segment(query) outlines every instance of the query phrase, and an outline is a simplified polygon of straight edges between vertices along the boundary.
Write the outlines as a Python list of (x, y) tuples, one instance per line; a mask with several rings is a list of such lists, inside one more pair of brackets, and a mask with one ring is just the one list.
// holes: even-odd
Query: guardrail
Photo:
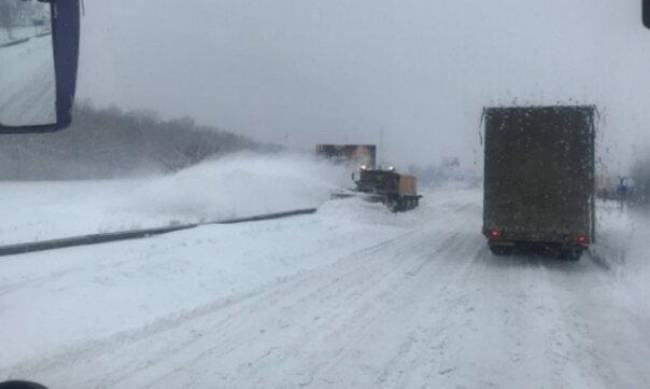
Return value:
[(0, 256), (5, 256), (22, 254), (73, 247), (144, 238), (178, 231), (191, 229), (202, 226), (220, 224), (231, 224), (260, 221), (284, 218), (315, 213), (318, 208), (308, 208), (237, 218), (226, 219), (206, 222), (186, 224), (146, 229), (121, 231), (117, 232), (83, 235), (43, 241), (31, 242), (0, 246)]

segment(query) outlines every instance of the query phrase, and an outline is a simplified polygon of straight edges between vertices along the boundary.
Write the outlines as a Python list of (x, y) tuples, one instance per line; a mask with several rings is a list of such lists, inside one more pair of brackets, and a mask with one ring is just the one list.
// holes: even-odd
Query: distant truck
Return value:
[(490, 250), (498, 256), (521, 250), (540, 250), (567, 259), (578, 260), (585, 249), (594, 241), (595, 231), (594, 167), (595, 163), (595, 106), (534, 106), (530, 107), (497, 107), (484, 109), (485, 139), (483, 233), (487, 238)]
[(383, 203), (394, 212), (400, 212), (410, 210), (417, 207), (422, 196), (417, 194), (416, 177), (409, 175), (399, 174), (392, 167), (386, 170), (362, 168), (359, 171), (359, 178), (355, 180), (356, 190), (364, 195), (366, 199)]
[(362, 167), (369, 169), (374, 169), (376, 165), (376, 145), (354, 145), (320, 144), (316, 146), (316, 154), (333, 161), (339, 164), (343, 164), (351, 170), (356, 171)]

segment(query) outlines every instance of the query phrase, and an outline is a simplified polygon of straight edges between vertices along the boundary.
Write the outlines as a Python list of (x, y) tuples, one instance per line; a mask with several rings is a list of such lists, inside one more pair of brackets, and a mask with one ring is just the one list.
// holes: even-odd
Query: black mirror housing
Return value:
[(56, 123), (47, 125), (25, 126), (0, 126), (0, 134), (18, 134), (54, 132), (68, 127), (72, 120), (72, 110), (76, 88), (76, 82), (78, 65), (80, 34), (80, 7), (79, 0), (38, 0), (51, 3), (51, 19), (52, 41), (56, 94)]
[(645, 27), (650, 29), (650, 0), (642, 0), (642, 21)]

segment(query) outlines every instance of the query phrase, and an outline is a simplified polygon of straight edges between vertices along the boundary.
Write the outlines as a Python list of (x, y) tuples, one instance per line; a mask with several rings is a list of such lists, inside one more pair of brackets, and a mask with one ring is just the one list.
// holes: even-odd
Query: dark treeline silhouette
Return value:
[(0, 0), (0, 42), (4, 39), (9, 41), (15, 39), (14, 34), (14, 29), (19, 27), (42, 26), (49, 20), (49, 4), (37, 2), (12, 1)]
[(125, 112), (115, 107), (99, 109), (85, 102), (75, 108), (73, 125), (67, 129), (53, 134), (0, 135), (0, 180), (51, 180), (74, 179), (115, 178), (149, 174), (170, 173), (199, 163), (207, 159), (242, 150), (273, 152), (280, 150), (278, 146), (257, 143), (245, 137), (214, 128), (196, 125), (190, 117), (163, 121), (154, 113), (146, 111)]

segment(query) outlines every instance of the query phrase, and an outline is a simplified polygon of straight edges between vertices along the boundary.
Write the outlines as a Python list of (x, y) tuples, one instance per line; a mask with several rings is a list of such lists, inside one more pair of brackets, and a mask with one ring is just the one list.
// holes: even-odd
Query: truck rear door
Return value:
[(486, 111), (484, 228), (499, 227), (509, 239), (535, 241), (559, 241), (572, 234), (591, 234), (593, 194), (594, 142), (593, 121), (594, 107), (537, 107), (491, 108)]

